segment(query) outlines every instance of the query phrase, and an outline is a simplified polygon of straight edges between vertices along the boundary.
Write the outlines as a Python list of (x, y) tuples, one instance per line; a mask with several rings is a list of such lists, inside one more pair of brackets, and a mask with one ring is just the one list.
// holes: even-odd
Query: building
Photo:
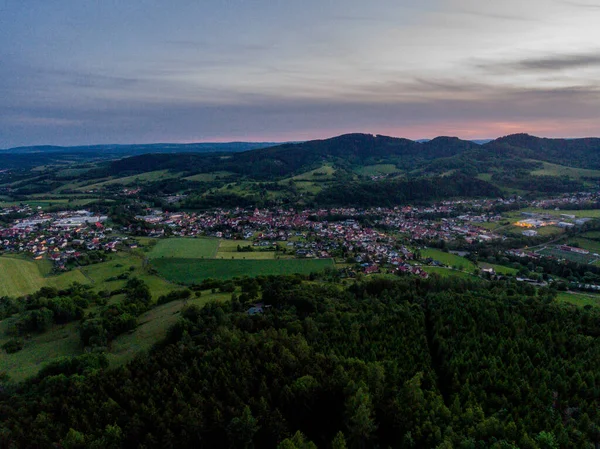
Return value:
[(538, 235), (538, 232), (534, 230), (525, 230), (527, 231), (523, 231), (522, 234), (527, 237), (534, 237)]

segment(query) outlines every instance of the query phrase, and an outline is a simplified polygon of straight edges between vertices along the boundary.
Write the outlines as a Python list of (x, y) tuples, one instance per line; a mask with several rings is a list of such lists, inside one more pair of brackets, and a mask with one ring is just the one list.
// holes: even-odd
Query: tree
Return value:
[(377, 428), (373, 416), (373, 405), (367, 388), (365, 384), (361, 383), (356, 391), (346, 402), (346, 408), (347, 424), (348, 430), (354, 442), (360, 445), (364, 445), (364, 442), (369, 439), (371, 435)]
[(240, 416), (232, 419), (227, 429), (228, 431), (228, 435), (231, 447), (236, 448), (253, 448), (253, 440), (254, 436), (259, 429), (258, 422), (253, 416), (250, 407), (245, 406)]
[(340, 430), (335, 436), (333, 440), (331, 445), (331, 449), (347, 449), (347, 446), (346, 441), (344, 435)]

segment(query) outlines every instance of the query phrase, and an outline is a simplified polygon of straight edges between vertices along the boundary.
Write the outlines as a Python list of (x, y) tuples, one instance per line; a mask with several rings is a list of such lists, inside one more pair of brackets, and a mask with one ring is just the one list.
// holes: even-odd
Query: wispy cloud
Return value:
[(475, 63), (476, 67), (490, 72), (499, 73), (517, 72), (524, 73), (535, 72), (539, 73), (548, 72), (559, 72), (573, 69), (592, 68), (600, 67), (600, 51), (584, 54), (557, 54), (539, 57), (535, 57), (516, 60), (485, 62), (480, 61)]

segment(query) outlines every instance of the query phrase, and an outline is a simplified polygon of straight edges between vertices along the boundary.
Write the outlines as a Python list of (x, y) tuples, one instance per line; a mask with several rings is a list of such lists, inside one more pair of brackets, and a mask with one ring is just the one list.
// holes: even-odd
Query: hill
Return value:
[[(574, 192), (597, 188), (600, 177), (600, 139), (549, 139), (520, 134), (503, 137), (487, 143), (476, 143), (445, 135), (425, 142), (371, 134), (347, 134), (329, 139), (284, 144), (252, 149), (253, 143), (216, 144), (113, 146), (93, 146), (75, 153), (53, 148), (22, 149), (23, 154), (7, 154), (0, 162), (0, 166), (28, 168), (0, 179), (0, 195), (21, 199), (25, 195), (43, 195), (47, 197), (83, 194), (112, 195), (126, 188), (140, 187), (142, 195), (162, 205), (156, 198), (177, 195), (187, 198), (179, 206), (191, 209), (225, 206), (316, 205), (321, 201), (328, 205), (359, 205), (369, 198), (382, 205), (402, 201), (426, 201), (452, 197), (550, 194)], [(111, 151), (123, 152), (153, 151), (116, 158)], [(95, 149), (111, 160), (91, 160)], [(342, 196), (340, 187), (351, 194)], [(460, 184), (472, 186), (466, 190), (456, 184)], [(426, 185), (422, 193), (413, 190)], [(35, 157), (26, 151), (38, 150)]]

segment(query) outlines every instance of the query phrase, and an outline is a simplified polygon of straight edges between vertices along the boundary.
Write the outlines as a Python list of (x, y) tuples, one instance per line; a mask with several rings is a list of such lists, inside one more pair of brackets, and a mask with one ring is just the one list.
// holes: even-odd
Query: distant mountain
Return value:
[[(229, 143), (201, 143), (179, 144), (168, 143), (148, 144), (116, 145), (95, 145), (66, 147), (60, 146), (26, 146), (0, 150), (0, 168), (26, 168), (38, 165), (45, 165), (60, 162), (80, 162), (104, 160), (108, 160), (145, 154), (157, 154), (193, 153), (198, 154), (239, 152), (279, 145), (282, 143), (262, 142), (231, 142)], [(35, 159), (31, 158), (32, 154), (36, 155)]]
[(259, 148), (264, 148), (277, 145), (281, 145), (281, 143), (266, 142), (230, 142), (226, 143), (195, 143), (183, 144), (167, 143), (145, 144), (133, 144), (119, 145), (115, 144), (101, 145), (73, 146), (51, 146), (47, 145), (18, 147), (1, 150), (3, 152), (13, 154), (50, 153), (64, 152), (67, 153), (86, 153), (91, 152), (101, 155), (128, 154), (165, 153), (177, 153), (192, 152), (196, 153), (213, 152), (235, 152), (246, 151)]
[(194, 170), (205, 172), (221, 170), (237, 173), (256, 179), (271, 180), (317, 168), (325, 162), (330, 162), (341, 168), (351, 169), (358, 166), (378, 164), (393, 164), (401, 171), (406, 171), (416, 175), (443, 173), (449, 170), (465, 170), (477, 173), (487, 172), (491, 169), (530, 170), (535, 168), (529, 160), (544, 161), (576, 167), (600, 169), (600, 139), (547, 139), (521, 134), (504, 137), (482, 144), (445, 136), (419, 142), (401, 138), (367, 134), (347, 134), (328, 139), (283, 144), (245, 151), (234, 152), (226, 158), (213, 154), (190, 154), (186, 157), (176, 158), (165, 155), (141, 155), (113, 162), (107, 169), (107, 173), (114, 174), (153, 169)]

